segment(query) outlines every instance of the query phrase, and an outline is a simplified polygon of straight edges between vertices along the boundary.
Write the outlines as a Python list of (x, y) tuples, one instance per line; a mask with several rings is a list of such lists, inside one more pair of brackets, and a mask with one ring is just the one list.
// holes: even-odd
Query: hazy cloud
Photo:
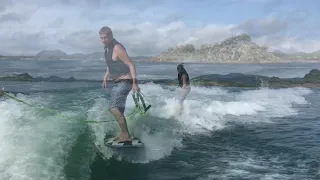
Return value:
[(3, 22), (10, 21), (14, 21), (21, 22), (24, 18), (24, 16), (19, 15), (15, 13), (7, 13), (0, 16), (0, 23)]
[(46, 37), (44, 32), (25, 33), (22, 31), (16, 31), (18, 32), (13, 32), (11, 36), (1, 36), (0, 39), (1, 42), (7, 42), (2, 45), (1, 44), (1, 48), (5, 46), (5, 48), (9, 49), (16, 54), (22, 55), (25, 54), (30, 54), (27, 52), (31, 52), (33, 54), (38, 53), (40, 49), (44, 49), (48, 48), (48, 44), (42, 40)]
[(236, 31), (246, 32), (247, 33), (254, 38), (263, 36), (272, 35), (286, 31), (290, 24), (290, 20), (289, 22), (288, 19), (281, 18), (269, 17), (265, 19), (250, 19), (236, 26), (234, 29)]
[[(0, 54), (35, 54), (44, 49), (59, 49), (68, 53), (90, 53), (103, 50), (103, 46), (100, 41), (98, 32), (101, 27), (106, 25), (111, 27), (117, 40), (124, 45), (130, 55), (154, 55), (170, 47), (187, 43), (191, 43), (197, 46), (204, 44), (219, 42), (231, 36), (244, 32), (252, 36), (253, 41), (261, 45), (267, 45), (272, 49), (289, 50), (294, 48), (306, 51), (313, 51), (317, 49), (320, 41), (315, 38), (311, 39), (301, 38), (308, 34), (301, 31), (302, 24), (310, 17), (310, 12), (294, 9), (274, 11), (279, 9), (276, 5), (278, 1), (268, 0), (240, 0), (216, 1), (212, 4), (221, 5), (251, 3), (273, 7), (267, 16), (260, 18), (251, 18), (244, 21), (231, 24), (219, 24), (199, 22), (199, 24), (193, 24), (187, 21), (184, 16), (174, 9), (172, 1), (149, 1), (145, 0), (129, 1), (122, 0), (116, 1), (92, 0), (50, 0), (46, 1), (34, 0), (17, 0), (14, 4), (9, 1), (2, 1), (0, 7), (0, 41)], [(310, 31), (317, 26), (303, 26), (304, 32)], [(282, 12), (288, 12), (292, 12), (284, 16)], [(194, 1), (188, 0), (184, 3), (189, 3)], [(183, 1), (179, 7), (183, 9)]]
[(58, 28), (63, 26), (65, 20), (64, 17), (58, 17), (57, 19), (50, 23), (48, 25), (49, 28)]
[(84, 30), (76, 32), (75, 32), (65, 36), (65, 37), (59, 40), (59, 42), (63, 45), (67, 46), (70, 48), (79, 49), (79, 50), (87, 53), (90, 52), (96, 51), (100, 48), (102, 47), (99, 41), (98, 35), (97, 31), (96, 33), (92, 31), (88, 30)]
[(174, 22), (179, 21), (183, 19), (183, 16), (176, 13), (172, 13), (170, 14), (165, 17), (164, 18), (162, 22), (165, 24)]

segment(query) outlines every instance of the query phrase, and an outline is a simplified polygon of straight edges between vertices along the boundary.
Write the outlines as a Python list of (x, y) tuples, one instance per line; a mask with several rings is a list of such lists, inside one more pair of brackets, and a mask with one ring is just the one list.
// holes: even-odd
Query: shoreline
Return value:
[[(169, 63), (174, 64), (178, 64), (182, 63), (187, 64), (281, 64), (300, 63), (320, 63), (320, 59), (318, 60), (307, 60), (303, 59), (299, 60), (285, 59), (281, 59), (281, 62), (214, 62), (190, 60), (170, 61), (154, 61), (151, 59), (149, 60), (131, 60), (134, 62), (156, 63), (164, 63), (168, 64)], [(56, 62), (63, 61), (103, 61), (100, 59), (74, 59), (76, 58), (69, 59), (65, 58), (67, 59), (59, 58), (61, 59), (47, 58), (42, 59), (36, 58), (29, 58), (21, 59), (17, 57), (18, 58), (2, 58), (4, 57), (0, 58), (0, 61), (47, 61), (58, 61)], [(136, 57), (132, 57), (131, 59), (132, 59)]]
[[(204, 86), (210, 86), (233, 87), (259, 87), (264, 86), (266, 81), (268, 87), (278, 88), (299, 87), (305, 87), (316, 88), (320, 87), (320, 71), (317, 69), (312, 69), (302, 77), (298, 78), (281, 78), (274, 76), (267, 76), (251, 74), (236, 73), (220, 74), (209, 74), (197, 76), (189, 80), (193, 85)], [(96, 82), (100, 82), (100, 80), (81, 79), (77, 79), (73, 77), (65, 78), (57, 76), (41, 77), (34, 77), (26, 73), (21, 73), (19, 74), (9, 75), (2, 77), (0, 77), (0, 81), (33, 82)], [(149, 82), (153, 82), (155, 84), (169, 85), (173, 85), (177, 83), (175, 79), (169, 79), (152, 79), (138, 80), (138, 84), (144, 84)]]
[[(245, 64), (259, 64), (263, 65), (272, 64), (285, 64), (302, 63), (320, 63), (320, 59), (319, 61), (288, 61), (273, 63), (275, 62), (269, 63), (261, 63), (243, 62), (211, 62), (205, 62), (187, 61), (172, 61), (168, 62), (164, 61), (151, 61), (150, 63), (163, 63), (170, 64), (168, 63), (175, 64), (181, 64), (179, 63), (188, 64), (234, 64), (232, 65), (240, 64), (238, 65)], [(150, 62), (148, 61), (139, 61), (142, 62)]]

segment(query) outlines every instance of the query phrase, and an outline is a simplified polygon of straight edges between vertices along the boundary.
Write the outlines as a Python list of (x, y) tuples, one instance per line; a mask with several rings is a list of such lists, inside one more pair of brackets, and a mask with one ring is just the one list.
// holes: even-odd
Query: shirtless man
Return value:
[(106, 72), (102, 85), (105, 89), (107, 86), (107, 81), (110, 76), (114, 82), (114, 86), (111, 93), (111, 97), (109, 107), (109, 109), (117, 121), (121, 129), (121, 133), (117, 140), (118, 144), (120, 142), (132, 141), (128, 131), (126, 120), (124, 116), (126, 101), (128, 95), (131, 90), (136, 91), (140, 90), (137, 84), (136, 75), (136, 69), (134, 64), (128, 55), (125, 49), (113, 36), (112, 30), (108, 27), (104, 25), (99, 32), (100, 38), (105, 48), (105, 60), (107, 65)]

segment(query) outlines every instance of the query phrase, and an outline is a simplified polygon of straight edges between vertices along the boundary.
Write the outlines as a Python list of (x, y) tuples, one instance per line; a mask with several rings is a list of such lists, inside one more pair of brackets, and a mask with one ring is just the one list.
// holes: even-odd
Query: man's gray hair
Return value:
[(111, 28), (107, 26), (102, 27), (99, 31), (99, 34), (105, 34), (110, 37), (113, 37), (113, 34)]

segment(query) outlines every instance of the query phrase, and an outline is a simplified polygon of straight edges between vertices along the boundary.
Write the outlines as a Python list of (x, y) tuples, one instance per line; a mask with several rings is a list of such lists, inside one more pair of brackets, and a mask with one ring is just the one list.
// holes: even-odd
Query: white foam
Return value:
[[(0, 101), (0, 108), (1, 112), (0, 119), (0, 179), (8, 179), (12, 180), (23, 179), (66, 179), (63, 170), (68, 152), (76, 139), (78, 131), (74, 130), (75, 127), (71, 124), (65, 125), (73, 119), (68, 117), (75, 115), (72, 113), (67, 113), (60, 116), (53, 115), (51, 116), (44, 116), (37, 110), (11, 99)], [(18, 98), (33, 104), (38, 104), (39, 102), (43, 102), (43, 99), (34, 97), (30, 98), (22, 95), (18, 95)], [(46, 102), (50, 101), (46, 98)], [(60, 118), (65, 116), (65, 119)]]
[(194, 96), (197, 95), (201, 96), (205, 95), (216, 96), (220, 96), (225, 95), (229, 92), (228, 91), (220, 87), (206, 87), (194, 86), (193, 85), (192, 90)]
[[(104, 146), (104, 138), (106, 134), (117, 136), (120, 128), (108, 110), (108, 101), (101, 97), (97, 98), (93, 107), (89, 109), (88, 120), (112, 120), (106, 123), (91, 124), (95, 138), (96, 145), (107, 159), (116, 154), (119, 159), (125, 158), (133, 162), (145, 163), (163, 158), (171, 154), (174, 149), (183, 147), (182, 138), (184, 134), (198, 134), (211, 135), (207, 132), (223, 129), (231, 122), (244, 123), (259, 123), (272, 122), (274, 117), (281, 117), (292, 116), (298, 113), (295, 105), (309, 105), (304, 96), (312, 92), (310, 89), (300, 88), (280, 89), (276, 90), (266, 89), (251, 90), (240, 92), (229, 92), (225, 89), (193, 87), (184, 104), (184, 113), (180, 116), (176, 115), (179, 108), (176, 98), (179, 88), (171, 91), (153, 83), (139, 86), (145, 96), (146, 95), (152, 106), (146, 117), (132, 116), (128, 120), (129, 131), (142, 140), (145, 144), (145, 150), (137, 155), (116, 152)], [(65, 112), (60, 116), (55, 115), (51, 116), (45, 115), (34, 109), (10, 99), (0, 101), (0, 175), (0, 179), (65, 179), (63, 170), (68, 153), (80, 132), (83, 126), (72, 122), (79, 112)], [(17, 97), (32, 104), (50, 104), (50, 95), (45, 99), (18, 95)], [(130, 94), (127, 100), (127, 114), (135, 106)], [(236, 174), (245, 172), (231, 172)], [(268, 175), (263, 178), (268, 179)]]
[(303, 96), (308, 94), (312, 92), (311, 90), (304, 88), (291, 88), (289, 89), (280, 89), (274, 90), (266, 89), (262, 89), (251, 91), (247, 91), (240, 94), (237, 98), (237, 100), (250, 101), (260, 105), (264, 107), (265, 111), (263, 112), (263, 116), (270, 118), (273, 117), (279, 117), (292, 116), (297, 115), (297, 111), (293, 106), (297, 104), (298, 105), (303, 105), (308, 104), (308, 103)]
[[(161, 130), (157, 132), (151, 132), (150, 128), (135, 119), (140, 115), (130, 116), (127, 121), (129, 132), (143, 141), (144, 145), (143, 151), (140, 155), (124, 153), (114, 152), (114, 150), (105, 146), (104, 143), (104, 139), (106, 134), (113, 136), (118, 136), (120, 132), (119, 126), (116, 121), (112, 116), (110, 112), (105, 108), (108, 104), (105, 99), (97, 99), (95, 105), (90, 111), (89, 117), (93, 119), (100, 120), (109, 120), (111, 121), (101, 124), (92, 124), (90, 125), (94, 132), (96, 138), (95, 143), (102, 153), (104, 158), (108, 159), (115, 155), (120, 159), (124, 158), (132, 162), (147, 163), (153, 160), (157, 160), (169, 155), (170, 155), (173, 149), (181, 147), (181, 138), (175, 137), (173, 133), (163, 133), (167, 130)], [(129, 97), (127, 106), (135, 103)], [(129, 113), (132, 107), (132, 106), (127, 108)]]
[[(273, 90), (264, 88), (255, 90), (250, 90), (239, 92), (230, 92), (221, 88), (214, 88), (192, 87), (191, 91), (184, 103), (184, 111), (182, 115), (178, 115), (179, 106), (176, 98), (180, 89), (171, 90), (162, 88), (160, 85), (151, 83), (140, 85), (141, 90), (150, 102), (152, 106), (149, 113), (148, 121), (138, 115), (127, 121), (130, 131), (135, 133), (142, 141), (146, 143), (146, 149), (145, 156), (131, 161), (134, 162), (148, 162), (154, 160), (160, 159), (168, 155), (176, 148), (182, 147), (181, 138), (184, 134), (194, 134), (210, 135), (209, 131), (214, 131), (223, 129), (231, 123), (273, 123), (273, 117), (283, 117), (295, 115), (298, 113), (294, 105), (303, 105), (308, 103), (303, 96), (313, 92), (305, 88), (297, 88)], [(104, 134), (109, 133), (116, 137), (119, 133), (119, 126), (115, 121), (102, 125), (92, 124), (97, 139), (96, 140), (96, 145), (103, 148), (103, 153), (107, 159), (116, 154), (110, 148), (103, 147), (103, 142)], [(92, 118), (104, 120), (113, 118), (111, 114), (107, 111), (107, 100), (98, 99), (92, 110)], [(128, 95), (126, 109), (128, 114), (134, 106), (131, 94)], [(156, 132), (151, 133), (150, 128), (157, 128)], [(104, 116), (100, 116), (102, 112), (105, 112)], [(121, 155), (122, 158), (127, 155)]]
[[(280, 155), (268, 154), (257, 154), (254, 152), (243, 152), (236, 156), (223, 159), (218, 158), (228, 165), (223, 167), (223, 171), (221, 171), (222, 168), (218, 166), (215, 166), (211, 168), (214, 172), (207, 176), (210, 178), (219, 178), (223, 179), (238, 178), (261, 179), (265, 180), (274, 179), (307, 179), (310, 170), (307, 165), (309, 161), (297, 160), (293, 163), (291, 163), (292, 159), (289, 158), (290, 154), (283, 153)], [(292, 164), (291, 170), (288, 172), (288, 167), (284, 167), (286, 163)], [(205, 179), (204, 177), (200, 179)]]
[[(207, 169), (214, 171), (208, 175), (204, 177), (198, 178), (198, 180), (211, 179), (230, 179), (236, 178), (241, 179), (243, 178), (268, 180), (273, 179), (306, 179), (308, 176), (309, 170), (308, 166), (304, 166), (308, 163), (307, 159), (306, 161), (297, 160), (297, 161), (293, 163), (291, 158), (282, 156), (291, 156), (288, 154), (281, 154), (281, 156), (277, 155), (265, 154), (261, 155), (254, 152), (250, 152), (246, 151), (238, 154), (233, 157), (226, 158), (220, 157), (217, 159), (213, 157), (217, 162), (222, 161), (227, 165), (222, 167), (216, 165)], [(288, 163), (294, 166), (290, 168), (289, 172), (288, 169), (282, 165)]]
[(144, 87), (148, 91), (146, 94), (154, 99), (150, 113), (155, 116), (163, 118), (168, 118), (172, 117), (183, 125), (186, 133), (203, 133), (203, 132), (221, 129), (225, 127), (227, 122), (233, 121), (246, 123), (249, 122), (271, 122), (271, 117), (283, 117), (297, 115), (298, 111), (294, 107), (294, 105), (304, 105), (308, 103), (303, 96), (312, 92), (311, 90), (304, 88), (297, 88), (273, 90), (269, 89), (248, 90), (241, 92), (229, 92), (216, 88), (209, 88), (193, 87), (190, 93), (187, 97), (184, 103), (184, 113), (180, 116), (177, 115), (179, 107), (178, 103), (173, 93), (168, 90), (165, 92), (156, 85), (148, 85), (151, 87)]

